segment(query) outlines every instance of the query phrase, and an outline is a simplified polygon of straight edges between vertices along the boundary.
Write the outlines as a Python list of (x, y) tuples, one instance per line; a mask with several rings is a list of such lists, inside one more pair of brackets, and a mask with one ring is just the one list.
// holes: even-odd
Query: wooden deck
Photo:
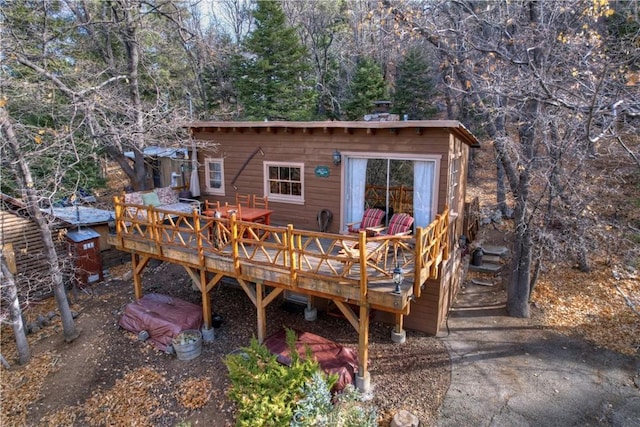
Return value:
[[(448, 210), (439, 215), (427, 228), (417, 228), (414, 236), (367, 237), (364, 231), (358, 235), (332, 234), (296, 229), (291, 225), (283, 227), (240, 221), (233, 216), (228, 219), (203, 216), (195, 211), (191, 214), (181, 214), (145, 206), (125, 205), (121, 198), (115, 198), (116, 232), (108, 241), (118, 249), (131, 252), (135, 295), (137, 299), (142, 297), (141, 273), (152, 258), (182, 265), (201, 290), (205, 329), (211, 328), (211, 307), (209, 292), (225, 276), (235, 278), (256, 307), (258, 314), (258, 341), (263, 342), (266, 329), (266, 306), (285, 290), (332, 300), (359, 333), (360, 339), (360, 374), (364, 379), (367, 375), (369, 313), (371, 309), (390, 312), (396, 315), (396, 331), (402, 331), (402, 317), (408, 314), (412, 299), (420, 297), (422, 288), (428, 279), (437, 277), (440, 265), (449, 255), (447, 238), (449, 221)], [(405, 274), (400, 294), (391, 293), (395, 288), (392, 278), (393, 269), (399, 265)], [(351, 310), (350, 305), (360, 306), (358, 315)]]

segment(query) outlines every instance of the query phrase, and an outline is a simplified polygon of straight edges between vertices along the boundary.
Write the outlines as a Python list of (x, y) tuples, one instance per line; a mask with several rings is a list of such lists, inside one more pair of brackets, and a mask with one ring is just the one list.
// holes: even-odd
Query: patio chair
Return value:
[(239, 194), (237, 193), (235, 197), (236, 205), (243, 205), (248, 208), (251, 204), (252, 198), (250, 194)]
[(264, 209), (268, 209), (268, 196), (265, 196), (261, 197), (254, 194), (251, 207), (256, 208)]
[(205, 200), (205, 208), (203, 212), (207, 215), (213, 215), (213, 211), (214, 212), (220, 209), (220, 203), (219, 201), (211, 202), (209, 200)]
[(413, 232), (413, 228), (414, 218), (408, 214), (404, 213), (397, 213), (392, 216), (387, 227), (371, 227), (370, 229), (374, 231), (376, 236), (381, 235), (392, 235), (397, 236), (408, 235)]
[(367, 231), (368, 234), (375, 234), (375, 231), (372, 231), (372, 229), (381, 227), (385, 213), (383, 210), (376, 208), (369, 208), (364, 211), (363, 216), (361, 221), (346, 224), (348, 228), (348, 233), (357, 233), (360, 231)]
[[(266, 196), (260, 197), (254, 194), (252, 198), (253, 198), (251, 207), (261, 209), (268, 209), (268, 196)], [(264, 217), (260, 217), (255, 220), (256, 223), (266, 223), (266, 218)]]

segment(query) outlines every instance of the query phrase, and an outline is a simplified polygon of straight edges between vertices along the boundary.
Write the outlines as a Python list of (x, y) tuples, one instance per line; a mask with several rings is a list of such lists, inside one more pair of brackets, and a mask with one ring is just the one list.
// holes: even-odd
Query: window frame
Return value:
[(450, 174), (449, 193), (449, 206), (452, 217), (457, 217), (459, 212), (460, 195), (459, 191), (461, 175), (462, 152), (457, 152), (451, 157), (449, 176)]
[[(264, 194), (268, 196), (270, 202), (276, 202), (301, 205), (304, 205), (305, 201), (305, 164), (301, 162), (267, 161), (263, 161)], [(270, 188), (269, 167), (281, 167), (296, 168), (300, 170), (300, 176), (301, 196), (289, 196), (278, 193), (272, 193)]]
[[(223, 196), (225, 195), (225, 183), (224, 162), (224, 158), (204, 158), (205, 170), (205, 190), (207, 194)], [(220, 178), (221, 184), (220, 188), (211, 187), (210, 171), (211, 173), (210, 165), (211, 163), (220, 164)]]

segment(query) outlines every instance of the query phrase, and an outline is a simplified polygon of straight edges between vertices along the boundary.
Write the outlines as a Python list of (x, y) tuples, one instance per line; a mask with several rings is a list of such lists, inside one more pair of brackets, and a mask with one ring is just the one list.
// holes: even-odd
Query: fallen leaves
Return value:
[(180, 404), (184, 407), (190, 409), (195, 409), (203, 407), (207, 404), (210, 398), (212, 390), (212, 384), (210, 380), (206, 378), (191, 378), (184, 381), (178, 385), (177, 390), (174, 395)]
[(32, 358), (30, 363), (26, 366), (16, 370), (7, 371), (3, 370), (2, 375), (2, 381), (0, 381), (0, 399), (2, 419), (2, 425), (14, 425), (18, 426), (27, 425), (26, 420), (28, 409), (28, 405), (38, 400), (41, 396), (41, 388), (43, 383), (48, 375), (56, 370), (58, 366), (58, 356), (52, 352), (46, 352)]
[(165, 384), (166, 380), (163, 375), (150, 368), (140, 368), (126, 374), (123, 378), (119, 379), (113, 387), (107, 390), (97, 390), (84, 404), (77, 406), (67, 406), (45, 417), (40, 421), (40, 425), (47, 426), (72, 425), (77, 420), (82, 420), (83, 424), (95, 426), (155, 426), (155, 419), (165, 413), (156, 394), (157, 389)]
[[(532, 299), (543, 311), (541, 320), (545, 325), (553, 328), (564, 334), (577, 334), (601, 347), (629, 355), (636, 355), (640, 346), (640, 318), (627, 303), (624, 294), (631, 300), (640, 302), (640, 282), (636, 278), (614, 279), (610, 270), (605, 268), (585, 274), (573, 269), (554, 269), (541, 278), (536, 286)], [(623, 291), (624, 295), (619, 292), (617, 288)]]

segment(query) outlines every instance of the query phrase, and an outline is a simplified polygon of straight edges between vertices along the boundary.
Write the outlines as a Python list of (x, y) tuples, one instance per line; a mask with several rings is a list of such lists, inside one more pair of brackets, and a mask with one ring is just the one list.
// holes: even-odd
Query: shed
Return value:
[[(144, 148), (143, 152), (144, 156), (147, 160), (147, 176), (149, 180), (149, 188), (157, 188), (170, 186), (175, 187), (188, 187), (189, 176), (191, 165), (189, 158), (189, 151), (185, 148), (149, 146)], [(125, 152), (124, 154), (127, 158), (134, 159), (134, 152)]]
[[(50, 274), (48, 263), (44, 256), (44, 246), (38, 230), (34, 222), (29, 216), (25, 205), (19, 200), (0, 193), (0, 246), (11, 244), (15, 255), (16, 272), (15, 279), (20, 299), (26, 301), (33, 299), (40, 299), (50, 296), (52, 292), (48, 278)], [(67, 254), (67, 250), (65, 238), (66, 227), (60, 223), (53, 223), (50, 228), (53, 239), (59, 259), (64, 259)]]
[(386, 211), (387, 220), (394, 213), (403, 212), (415, 217), (415, 227), (426, 227), (448, 207), (450, 213), (449, 242), (453, 242), (450, 258), (443, 264), (437, 278), (429, 280), (421, 298), (411, 304), (411, 313), (405, 319), (405, 327), (437, 335), (462, 279), (461, 250), (456, 246), (463, 231), (468, 158), (471, 147), (479, 147), (478, 140), (458, 121), (441, 120), (407, 121), (311, 122), (194, 122), (187, 125), (198, 147), (199, 175), (202, 195), (206, 200), (233, 203), (237, 194), (254, 194), (268, 197), (272, 223), (281, 225), (292, 224), (298, 228), (320, 230), (323, 225), (318, 223), (319, 213), (327, 210), (332, 213), (333, 220), (326, 231), (333, 233), (346, 233), (348, 223), (360, 220), (365, 207), (379, 207)]
[(74, 277), (77, 284), (81, 287), (100, 281), (104, 279), (99, 247), (99, 242), (100, 234), (92, 229), (79, 229), (66, 232), (67, 236), (69, 250), (74, 262)]

